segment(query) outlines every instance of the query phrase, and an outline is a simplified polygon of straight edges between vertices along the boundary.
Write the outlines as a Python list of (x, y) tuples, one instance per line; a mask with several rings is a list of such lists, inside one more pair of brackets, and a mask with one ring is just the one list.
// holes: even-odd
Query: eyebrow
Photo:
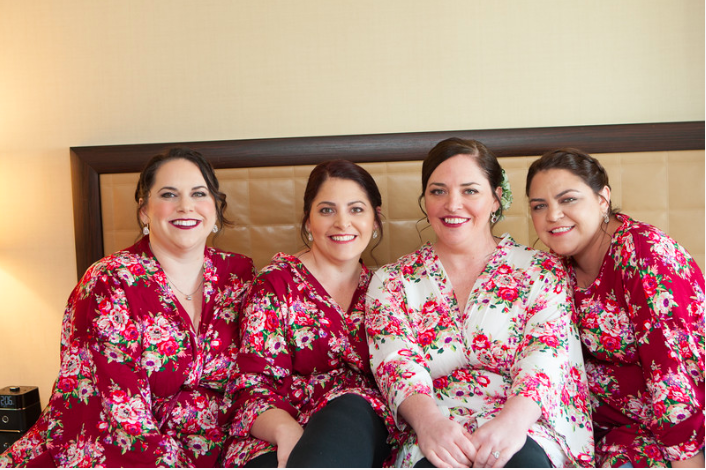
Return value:
[[(555, 200), (571, 192), (579, 192), (578, 190), (574, 189), (568, 189), (561, 192), (554, 196)], [(534, 202), (543, 201), (546, 199), (540, 198), (533, 198), (528, 202)]]
[[(482, 183), (474, 182), (469, 182), (467, 183), (463, 183), (459, 185), (462, 187), (463, 187), (475, 185), (479, 185)], [(430, 181), (429, 186), (440, 186), (444, 187), (448, 186), (444, 183), (436, 182), (431, 182)]]
[[(175, 187), (168, 186), (164, 186), (157, 191), (161, 191), (166, 190), (174, 191), (178, 192), (179, 190)], [(208, 187), (204, 185), (199, 185), (191, 188), (191, 190), (204, 189), (208, 190)]]
[[(317, 206), (324, 205), (328, 205), (335, 206), (337, 205), (333, 202), (329, 201), (322, 201), (318, 203)], [(367, 205), (365, 202), (366, 201), (359, 200), (355, 200), (357, 201), (353, 201), (347, 204), (349, 206), (360, 203), (360, 204)]]

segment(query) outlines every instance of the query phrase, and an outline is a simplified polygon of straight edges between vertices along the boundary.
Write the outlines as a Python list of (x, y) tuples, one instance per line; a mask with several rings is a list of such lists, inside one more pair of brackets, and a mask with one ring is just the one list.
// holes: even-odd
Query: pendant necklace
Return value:
[(165, 276), (171, 285), (173, 287), (180, 293), (186, 297), (184, 298), (188, 301), (192, 301), (192, 296), (197, 293), (203, 284), (203, 276), (201, 276), (201, 280), (195, 291), (190, 294), (185, 293), (179, 289), (169, 277), (166, 273), (166, 270), (165, 272)]

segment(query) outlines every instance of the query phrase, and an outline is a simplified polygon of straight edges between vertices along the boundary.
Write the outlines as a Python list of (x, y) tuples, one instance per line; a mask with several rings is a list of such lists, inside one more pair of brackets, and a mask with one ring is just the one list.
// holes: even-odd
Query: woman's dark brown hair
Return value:
[[(609, 180), (607, 172), (597, 159), (580, 150), (573, 148), (563, 148), (548, 152), (532, 163), (528, 171), (526, 182), (526, 194), (529, 198), (530, 185), (535, 175), (539, 172), (555, 169), (566, 170), (578, 177), (587, 185), (592, 189), (594, 193), (602, 198), (600, 191), (606, 187), (610, 188)], [(612, 206), (611, 201), (605, 201), (609, 203), (608, 214), (613, 215), (617, 211)]]
[(209, 191), (214, 198), (216, 208), (218, 229), (221, 229), (226, 226), (233, 226), (232, 222), (224, 216), (227, 205), (226, 200), (226, 195), (219, 190), (219, 182), (211, 165), (204, 158), (200, 153), (187, 148), (179, 147), (169, 149), (164, 153), (151, 158), (144, 167), (141, 172), (135, 193), (135, 199), (138, 204), (137, 211), (137, 219), (141, 230), (144, 225), (140, 218), (140, 213), (147, 203), (149, 199), (151, 190), (154, 184), (155, 177), (157, 172), (161, 166), (170, 161), (181, 159), (194, 163), (199, 169), (207, 185)]
[(493, 191), (492, 192), (499, 205), (498, 219), (502, 219), (502, 203), (494, 189), (500, 187), (503, 179), (502, 169), (497, 159), (493, 153), (479, 141), (473, 140), (466, 140), (454, 137), (441, 141), (432, 149), (431, 149), (423, 163), (422, 170), (422, 192), (418, 199), (418, 203), (422, 211), (426, 215), (422, 203), (429, 179), (438, 166), (447, 160), (459, 154), (467, 155), (473, 157), (485, 174)]
[(382, 205), (382, 199), (377, 185), (371, 174), (355, 163), (341, 159), (322, 162), (315, 167), (310, 174), (304, 194), (304, 198), (303, 215), (301, 223), (301, 236), (304, 243), (308, 246), (306, 223), (310, 216), (312, 204), (324, 182), (331, 178), (337, 178), (349, 180), (356, 182), (363, 190), (366, 194), (370, 202), (373, 209), (375, 222), (380, 235), (375, 245), (376, 248), (381, 241), (383, 233), (383, 228), (381, 218), (378, 210)]

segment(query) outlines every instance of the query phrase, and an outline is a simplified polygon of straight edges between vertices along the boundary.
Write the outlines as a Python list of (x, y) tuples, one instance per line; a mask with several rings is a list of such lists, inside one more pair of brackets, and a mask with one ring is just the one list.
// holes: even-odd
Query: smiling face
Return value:
[(491, 214), (500, 207), (494, 194), (500, 196), (503, 191), (499, 188), (493, 190), (485, 173), (472, 156), (459, 154), (441, 163), (432, 173), (425, 189), (424, 197), (425, 209), (430, 223), (437, 237), (437, 245), (452, 247), (466, 246), (470, 249), (481, 241), (492, 237), (490, 223)]
[(555, 253), (565, 256), (579, 257), (599, 245), (603, 233), (601, 227), (605, 213), (609, 210), (610, 191), (606, 186), (598, 195), (579, 177), (565, 169), (552, 169), (537, 172), (531, 182), (528, 194), (532, 219), (536, 231), (541, 241)]
[(320, 187), (318, 192), (312, 202), (310, 215), (306, 223), (306, 228), (314, 238), (310, 248), (315, 255), (324, 257), (334, 264), (353, 261), (357, 262), (370, 241), (375, 225), (375, 210), (362, 187), (354, 181), (340, 178), (329, 178)]
[(193, 163), (184, 159), (175, 159), (164, 163), (156, 172), (153, 186), (149, 189), (149, 199), (140, 213), (141, 222), (149, 224), (151, 244), (175, 255), (192, 250), (203, 250), (207, 239), (217, 220), (215, 201), (199, 168)]

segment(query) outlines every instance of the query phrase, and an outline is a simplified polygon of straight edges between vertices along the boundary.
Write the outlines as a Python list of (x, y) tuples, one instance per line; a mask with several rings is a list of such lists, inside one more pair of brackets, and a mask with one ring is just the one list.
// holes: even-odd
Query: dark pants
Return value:
[[(506, 464), (503, 468), (551, 468), (553, 467), (548, 457), (540, 445), (535, 442), (532, 438), (527, 437), (526, 443)], [(415, 468), (435, 468), (425, 457), (415, 464)]]
[[(388, 433), (383, 421), (364, 398), (353, 394), (347, 394), (333, 400), (312, 416), (304, 428), (304, 433), (291, 452), (286, 467), (296, 468), (311, 467), (381, 467), (391, 450), (386, 442)], [(244, 466), (250, 468), (266, 468), (277, 467), (277, 456), (275, 451), (253, 458)]]

